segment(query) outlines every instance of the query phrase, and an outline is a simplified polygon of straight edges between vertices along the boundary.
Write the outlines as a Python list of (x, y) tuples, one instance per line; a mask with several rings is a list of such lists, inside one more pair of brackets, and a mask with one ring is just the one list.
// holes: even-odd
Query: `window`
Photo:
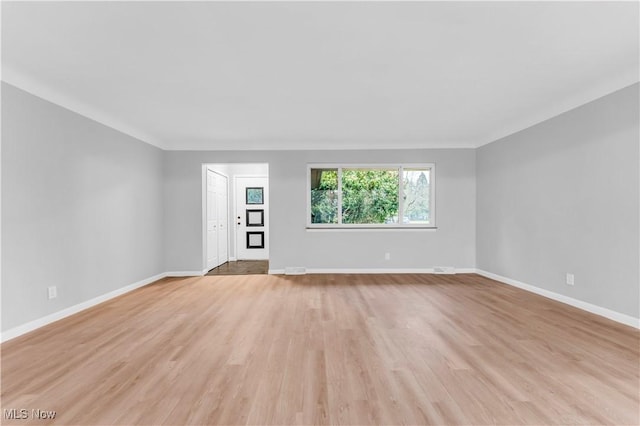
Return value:
[(430, 228), (435, 227), (434, 194), (435, 164), (398, 166), (384, 165), (346, 165), (342, 166), (328, 165), (308, 165), (308, 217), (307, 226), (313, 228), (354, 228), (417, 227)]

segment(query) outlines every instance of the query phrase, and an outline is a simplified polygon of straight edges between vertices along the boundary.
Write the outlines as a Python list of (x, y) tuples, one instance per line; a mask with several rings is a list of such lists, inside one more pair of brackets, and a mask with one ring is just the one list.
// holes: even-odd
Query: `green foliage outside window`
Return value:
[(321, 170), (317, 169), (312, 171), (311, 206), (311, 223), (324, 223), (333, 224), (338, 223), (338, 175), (337, 170)]
[(398, 213), (398, 170), (376, 170), (344, 169), (342, 175), (342, 222), (346, 224), (377, 224), (393, 222)]
[[(402, 199), (403, 217), (400, 223), (409, 224), (430, 223), (430, 169), (404, 169), (400, 180), (399, 169), (342, 169), (342, 182), (338, 183), (338, 168), (333, 169), (311, 169), (311, 224), (337, 224), (342, 213), (342, 224), (385, 224), (398, 223), (399, 203), (399, 184), (402, 183)], [(338, 189), (342, 189), (342, 205), (338, 205)]]

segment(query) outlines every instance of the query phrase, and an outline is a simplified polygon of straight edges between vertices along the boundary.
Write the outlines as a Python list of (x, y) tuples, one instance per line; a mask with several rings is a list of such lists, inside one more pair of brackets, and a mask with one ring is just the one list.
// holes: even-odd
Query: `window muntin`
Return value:
[(307, 226), (311, 228), (370, 228), (402, 228), (406, 227), (435, 228), (435, 212), (434, 208), (435, 164), (399, 165), (323, 165), (309, 164), (308, 169), (308, 181)]

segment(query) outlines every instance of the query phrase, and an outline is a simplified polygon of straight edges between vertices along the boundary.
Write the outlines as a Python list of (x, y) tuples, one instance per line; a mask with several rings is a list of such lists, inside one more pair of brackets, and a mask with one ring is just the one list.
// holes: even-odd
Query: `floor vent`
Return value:
[(285, 275), (302, 275), (306, 274), (306, 268), (304, 267), (285, 267), (284, 271)]
[(455, 268), (456, 267), (434, 267), (433, 270), (435, 274), (454, 274), (456, 273)]

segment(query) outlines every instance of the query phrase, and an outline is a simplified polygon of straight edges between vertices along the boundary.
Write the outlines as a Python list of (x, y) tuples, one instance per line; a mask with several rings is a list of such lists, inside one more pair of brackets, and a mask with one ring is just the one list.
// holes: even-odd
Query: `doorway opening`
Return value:
[(216, 163), (203, 165), (203, 270), (206, 275), (233, 275), (264, 274), (268, 273), (269, 248), (269, 184), (267, 163)]

